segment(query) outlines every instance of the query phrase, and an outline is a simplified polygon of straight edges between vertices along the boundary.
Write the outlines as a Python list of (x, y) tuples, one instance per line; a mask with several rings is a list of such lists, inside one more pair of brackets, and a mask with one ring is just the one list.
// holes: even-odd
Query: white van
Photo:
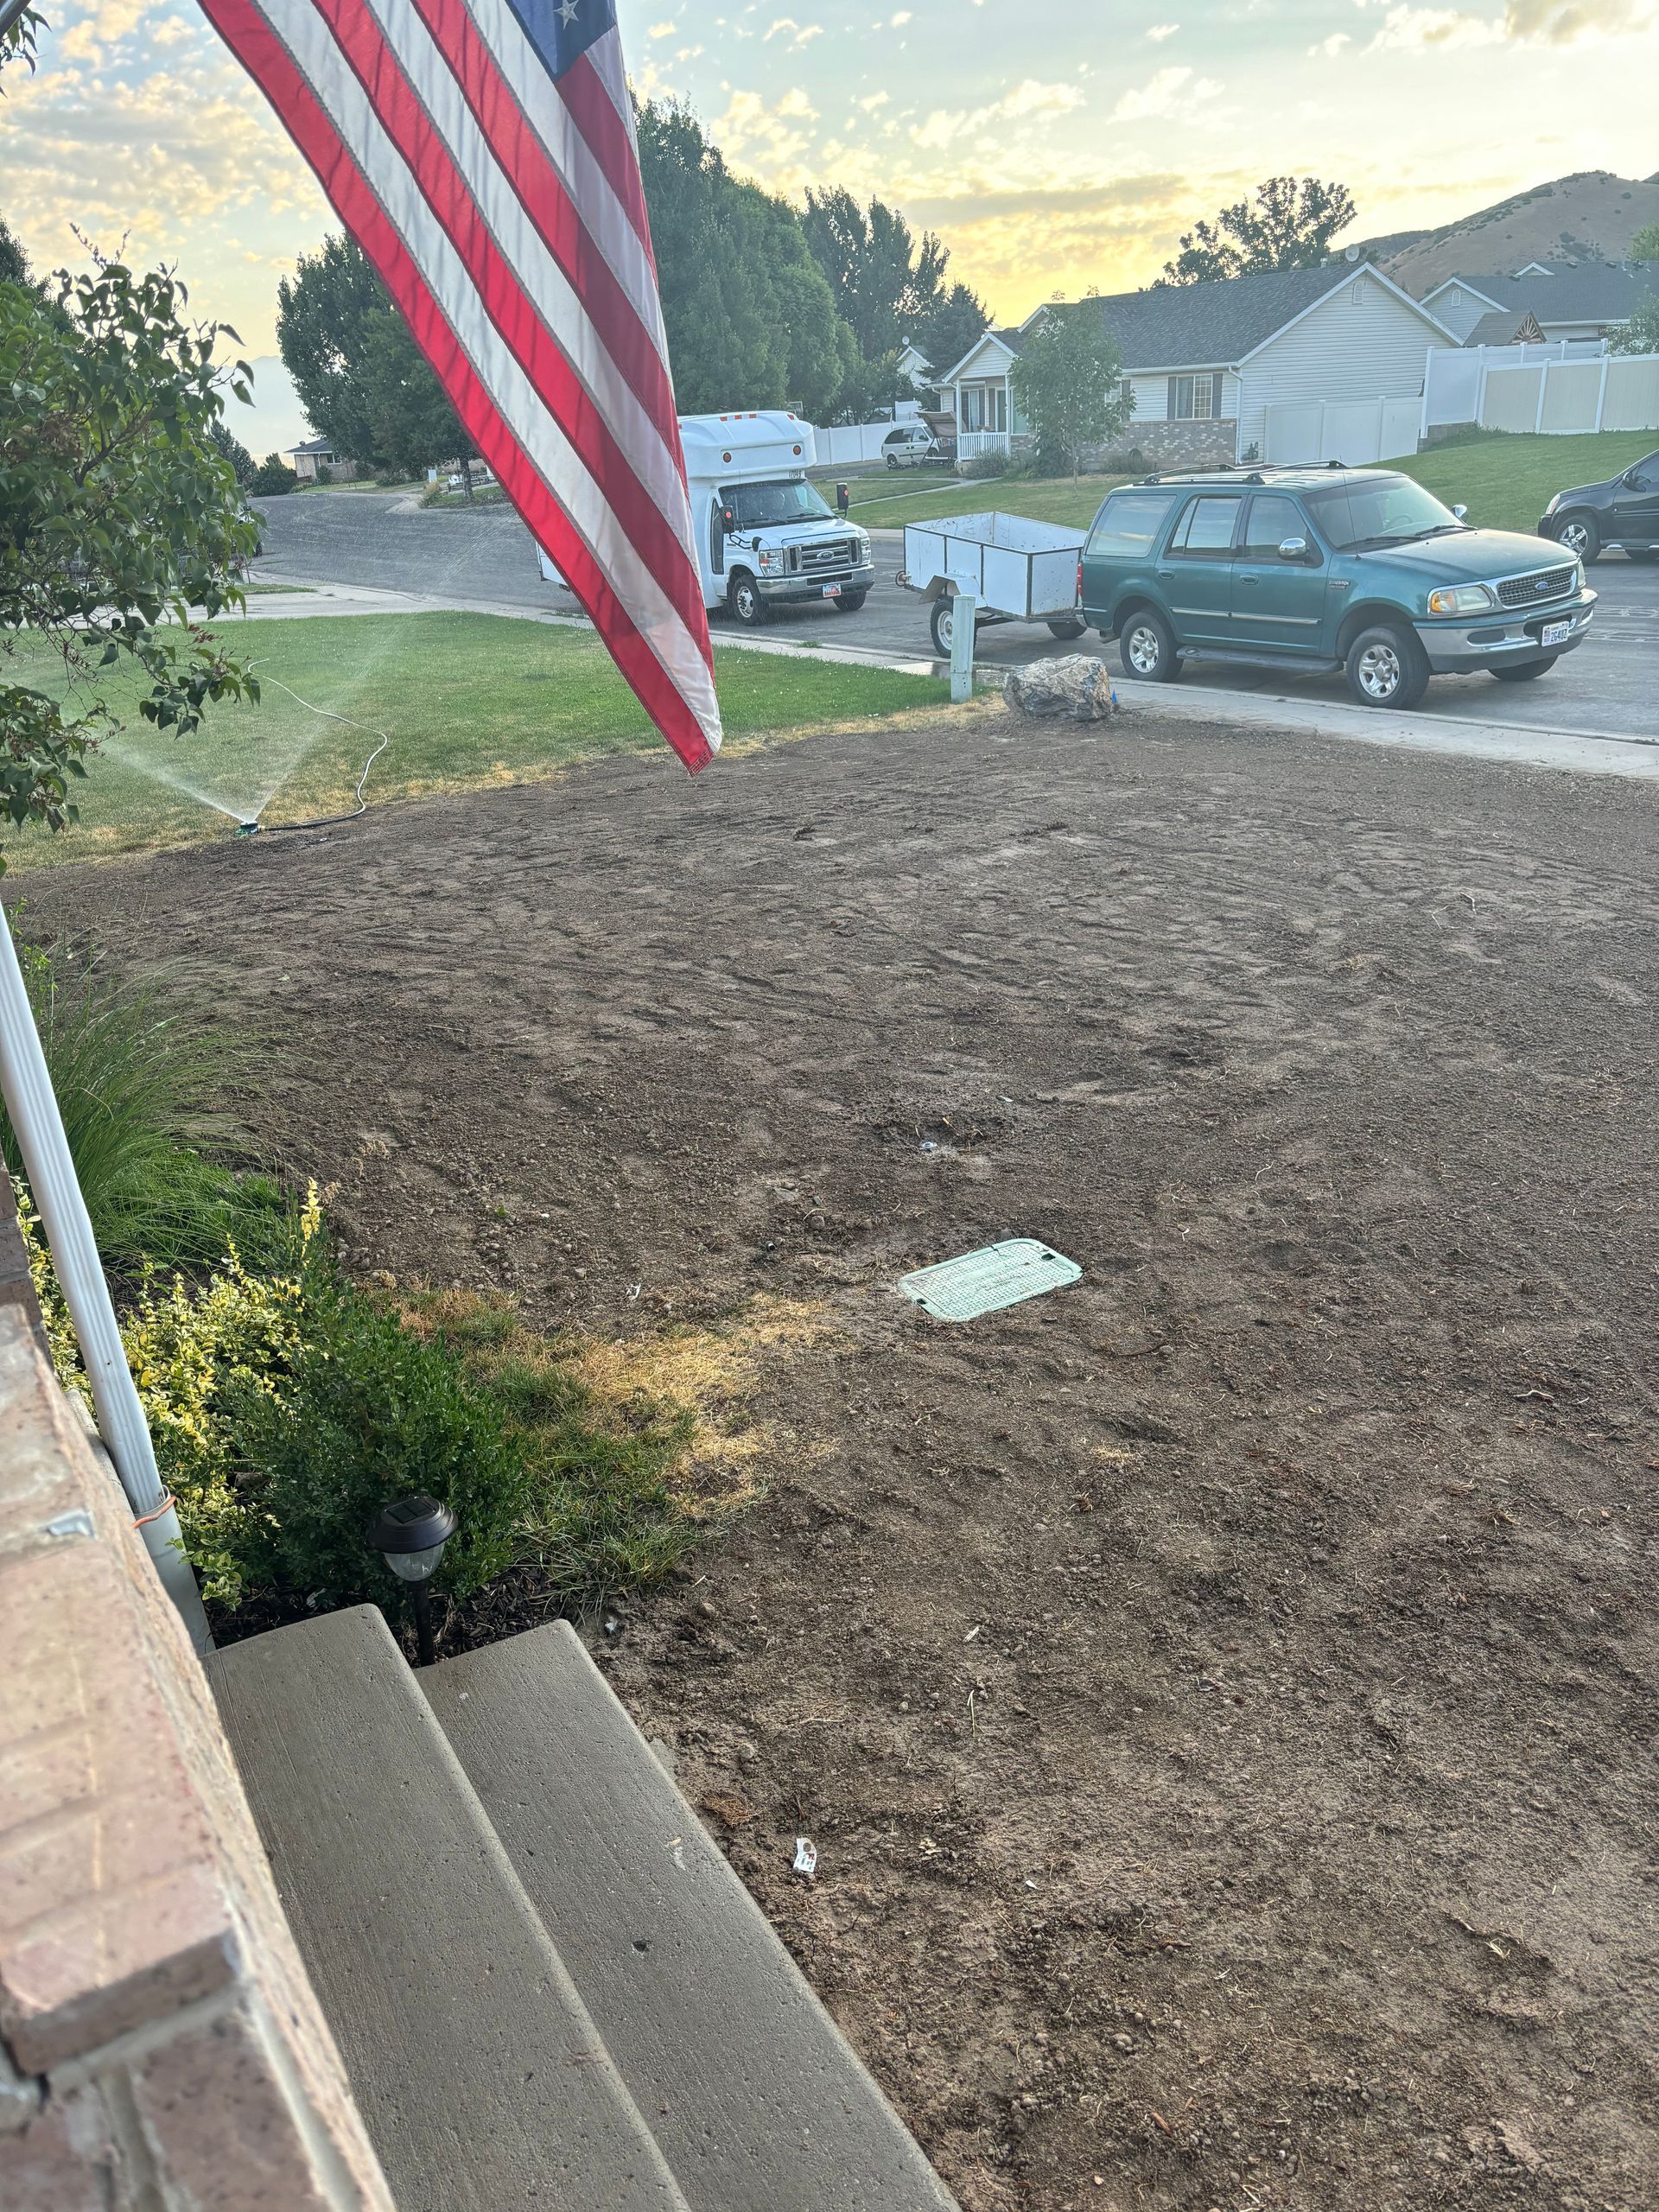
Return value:
[[(806, 476), (816, 458), (813, 429), (791, 412), (772, 411), (679, 418), (704, 604), (712, 611), (723, 607), (747, 627), (764, 624), (772, 606), (786, 602), (829, 601), (842, 613), (861, 609), (875, 579), (868, 534), (836, 515)], [(545, 552), (540, 552), (541, 573), (550, 582), (563, 582)]]
[(942, 463), (944, 457), (932, 433), (925, 424), (918, 421), (899, 424), (882, 440), (881, 454), (889, 470), (931, 463)]

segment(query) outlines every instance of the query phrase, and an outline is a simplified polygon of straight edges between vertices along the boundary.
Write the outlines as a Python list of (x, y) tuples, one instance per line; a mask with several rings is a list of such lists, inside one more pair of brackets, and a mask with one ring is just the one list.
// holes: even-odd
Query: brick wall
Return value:
[[(200, 1668), (149, 1561), (107, 1461), (51, 1374), (24, 1305), (0, 1300), (0, 2206), (15, 2212), (392, 2212), (391, 2201), (281, 1910)], [(0, 1219), (1, 1261), (16, 1226)]]

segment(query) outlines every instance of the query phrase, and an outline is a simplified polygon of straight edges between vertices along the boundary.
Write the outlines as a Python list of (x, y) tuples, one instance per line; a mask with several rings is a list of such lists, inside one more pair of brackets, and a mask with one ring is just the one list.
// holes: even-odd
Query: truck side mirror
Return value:
[(732, 507), (727, 506), (722, 511), (721, 515), (722, 527), (727, 534), (731, 534), (734, 529), (734, 515)]
[(1279, 556), (1287, 562), (1305, 563), (1308, 556), (1308, 543), (1304, 537), (1294, 537), (1283, 539), (1279, 547)]

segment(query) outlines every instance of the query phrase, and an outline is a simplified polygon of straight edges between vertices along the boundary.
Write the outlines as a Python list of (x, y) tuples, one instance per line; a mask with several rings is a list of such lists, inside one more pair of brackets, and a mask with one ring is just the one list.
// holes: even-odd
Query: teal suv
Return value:
[(1119, 639), (1124, 673), (1147, 682), (1171, 681), (1185, 660), (1218, 659), (1287, 669), (1344, 671), (1354, 699), (1369, 707), (1408, 709), (1420, 702), (1432, 674), (1485, 671), (1503, 681), (1535, 679), (1583, 640), (1597, 603), (1578, 557), (1535, 537), (1471, 528), (1414, 480), (1396, 472), (1332, 467), (1237, 469), (1153, 477), (1112, 492), (1098, 512), (1082, 555), (1082, 601), (1089, 625)]

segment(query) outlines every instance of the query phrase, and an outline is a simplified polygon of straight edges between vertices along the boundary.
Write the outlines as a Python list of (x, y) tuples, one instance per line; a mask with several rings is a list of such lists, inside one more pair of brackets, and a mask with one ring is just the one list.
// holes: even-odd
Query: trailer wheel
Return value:
[(728, 603), (731, 613), (739, 623), (747, 627), (760, 627), (766, 622), (768, 610), (753, 575), (746, 569), (739, 569), (733, 575), (728, 593)]
[(956, 602), (953, 595), (942, 596), (934, 602), (930, 624), (932, 639), (936, 652), (940, 658), (948, 660), (952, 656), (955, 624), (954, 611)]
[(1048, 620), (1047, 626), (1057, 639), (1065, 641), (1074, 640), (1085, 635), (1089, 626), (1081, 617), (1070, 617)]

